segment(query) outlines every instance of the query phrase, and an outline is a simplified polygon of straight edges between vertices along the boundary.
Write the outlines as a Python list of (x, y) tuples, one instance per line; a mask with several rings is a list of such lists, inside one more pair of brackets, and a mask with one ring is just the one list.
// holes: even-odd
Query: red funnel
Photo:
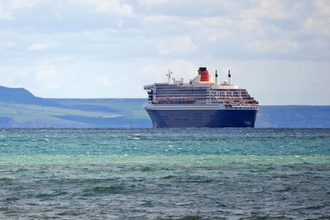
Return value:
[(200, 67), (198, 71), (198, 74), (201, 75), (200, 80), (202, 82), (209, 82), (210, 80), (210, 76), (208, 70), (207, 71), (206, 67)]

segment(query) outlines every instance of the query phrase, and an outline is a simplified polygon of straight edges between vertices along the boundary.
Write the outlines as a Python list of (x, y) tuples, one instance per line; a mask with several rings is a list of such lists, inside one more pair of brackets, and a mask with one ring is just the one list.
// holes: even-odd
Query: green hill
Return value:
[(256, 127), (261, 127), (265, 128), (269, 127), (276, 128), (330, 128), (330, 106), (294, 106), (260, 106), (256, 123)]
[[(147, 99), (47, 99), (36, 97), (28, 91), (22, 88), (8, 88), (0, 86), (0, 127), (3, 128), (107, 128), (151, 128), (152, 126), (150, 119), (143, 107)], [(330, 106), (260, 106), (256, 126), (258, 128), (330, 128)]]
[(53, 101), (37, 97), (36, 97), (31, 93), (25, 89), (23, 88), (9, 88), (1, 86), (0, 87), (0, 102), (14, 103), (21, 104), (30, 104), (44, 106), (52, 106), (59, 107), (61, 106), (57, 103)]
[(151, 127), (151, 122), (144, 110), (142, 106), (146, 100), (142, 99), (133, 100), (129, 99), (51, 99), (47, 101), (56, 102), (59, 107), (35, 104), (31, 104), (7, 102), (0, 102), (0, 127), (7, 128), (15, 127), (28, 128), (86, 128), (109, 127), (122, 127), (126, 128), (135, 127)]

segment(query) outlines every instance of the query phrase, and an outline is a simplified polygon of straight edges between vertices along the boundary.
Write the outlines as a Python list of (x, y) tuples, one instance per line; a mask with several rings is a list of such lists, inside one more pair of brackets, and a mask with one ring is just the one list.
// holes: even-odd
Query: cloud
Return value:
[(330, 16), (330, 6), (328, 0), (315, 0), (314, 3), (316, 8), (319, 12), (318, 14), (322, 16), (324, 16), (324, 15), (328, 17)]
[(25, 8), (31, 8), (41, 3), (41, 2), (45, 2), (48, 0), (28, 0), (30, 1), (22, 0), (11, 0), (7, 1), (7, 3), (10, 8), (18, 9)]
[(171, 1), (167, 0), (138, 0), (138, 3), (145, 6), (149, 6), (163, 4)]
[(257, 40), (252, 42), (247, 45), (247, 48), (251, 50), (252, 51), (266, 53), (264, 52), (274, 53), (287, 54), (299, 51), (301, 47), (298, 42), (293, 41), (284, 39), (280, 39), (282, 40)]
[(7, 41), (3, 43), (2, 42), (2, 46), (6, 47), (13, 48), (16, 46), (16, 43), (11, 41)]
[(52, 90), (57, 88), (61, 86), (61, 80), (62, 78), (59, 73), (57, 73), (54, 66), (49, 66), (51, 67), (44, 67), (35, 74), (35, 81), (38, 87), (40, 87), (46, 90)]
[(308, 34), (317, 35), (321, 37), (330, 37), (330, 32), (329, 28), (324, 28), (327, 27), (329, 25), (330, 21), (330, 17), (327, 19), (322, 19), (319, 17), (311, 17), (304, 22), (303, 31), (304, 33)]
[(103, 87), (109, 87), (113, 85), (113, 81), (111, 80), (110, 79), (107, 75), (101, 75), (97, 77), (96, 80), (97, 84), (101, 85)]
[(33, 51), (46, 50), (54, 46), (51, 44), (37, 44), (33, 43), (32, 45), (28, 47), (28, 51)]
[[(1, 0), (0, 5), (0, 19), (1, 24), (0, 37), (0, 72), (4, 73), (1, 81), (7, 85), (26, 87), (39, 96), (50, 97), (147, 97), (142, 88), (144, 84), (162, 81), (169, 68), (177, 78), (182, 76), (186, 79), (193, 78), (200, 64), (207, 66), (209, 70), (227, 68), (243, 72), (246, 81), (254, 77), (246, 77), (253, 70), (253, 74), (264, 74), (261, 81), (268, 81), (268, 66), (261, 71), (254, 66), (256, 60), (268, 60), (267, 65), (278, 60), (292, 60), (302, 65), (306, 61), (330, 63), (330, 30), (328, 26), (330, 19), (330, 6), (327, 0), (313, 0), (297, 1), (293, 0), (273, 1), (255, 1), (209, 0), (201, 1), (181, 0), (174, 1), (170, 0), (62, 0), (58, 1), (42, 0)], [(299, 76), (299, 72), (292, 71), (292, 76)], [(128, 88), (123, 90), (121, 86), (129, 84)], [(233, 60), (239, 61), (236, 66), (232, 64)], [(254, 84), (246, 84), (253, 85), (252, 89), (259, 87)], [(14, 75), (18, 73), (27, 73), (25, 75)], [(246, 62), (245, 68), (239, 67)], [(300, 85), (293, 85), (290, 90)], [(284, 64), (278, 61), (277, 65)], [(288, 65), (294, 66), (291, 61)], [(309, 63), (306, 67), (314, 65)], [(227, 70), (223, 70), (225, 76)]]
[(13, 17), (11, 11), (7, 10), (2, 4), (1, 2), (0, 4), (0, 19), (4, 19), (6, 20), (13, 19)]
[(90, 5), (94, 6), (96, 12), (107, 13), (120, 15), (124, 16), (128, 16), (132, 14), (133, 8), (131, 5), (123, 3), (123, 4), (118, 0), (110, 0), (112, 1), (106, 0), (86, 0), (82, 1)]
[(0, 2), (0, 19), (15, 19), (17, 15), (16, 14), (15, 12), (18, 10), (32, 8), (36, 6), (42, 2), (46, 2), (48, 0), (27, 0), (29, 1), (23, 0), (2, 0), (2, 2)]
[(199, 47), (197, 45), (193, 43), (190, 37), (167, 37), (169, 38), (165, 38), (158, 40), (152, 40), (152, 41), (156, 46), (159, 54), (163, 55), (178, 54), (185, 54), (196, 51)]

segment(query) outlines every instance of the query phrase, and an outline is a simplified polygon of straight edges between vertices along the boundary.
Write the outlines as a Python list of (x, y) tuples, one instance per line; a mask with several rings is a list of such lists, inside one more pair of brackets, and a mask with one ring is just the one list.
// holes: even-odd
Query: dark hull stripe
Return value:
[(146, 109), (152, 121), (154, 128), (177, 127), (254, 127), (258, 110), (194, 110), (152, 110)]

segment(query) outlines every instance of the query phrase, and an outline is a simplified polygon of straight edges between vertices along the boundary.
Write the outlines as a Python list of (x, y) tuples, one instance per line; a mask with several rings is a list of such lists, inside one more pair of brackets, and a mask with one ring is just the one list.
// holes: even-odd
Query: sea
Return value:
[(137, 129), (0, 129), (0, 219), (165, 219), (191, 220), (204, 219), (330, 219), (330, 129), (231, 128), (173, 129)]

